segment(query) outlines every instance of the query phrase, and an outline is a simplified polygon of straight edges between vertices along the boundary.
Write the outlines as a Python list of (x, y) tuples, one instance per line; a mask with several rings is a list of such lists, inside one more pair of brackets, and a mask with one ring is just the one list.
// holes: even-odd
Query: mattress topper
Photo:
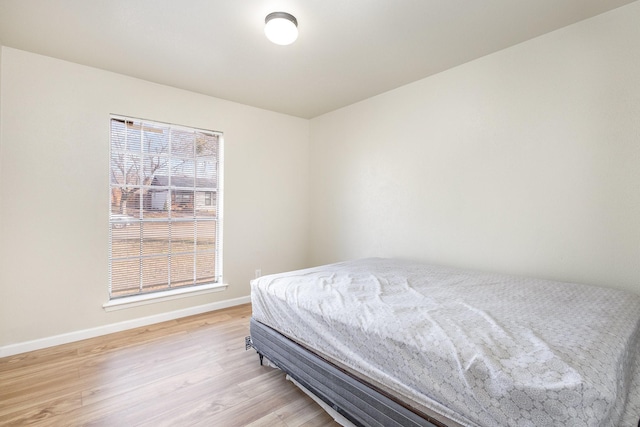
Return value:
[(357, 374), (383, 386), (416, 407), (424, 406), (465, 426), (637, 426), (640, 410), (640, 295), (615, 289), (497, 274), (483, 273), (393, 259), (370, 258), (260, 277), (250, 283), (254, 318)]

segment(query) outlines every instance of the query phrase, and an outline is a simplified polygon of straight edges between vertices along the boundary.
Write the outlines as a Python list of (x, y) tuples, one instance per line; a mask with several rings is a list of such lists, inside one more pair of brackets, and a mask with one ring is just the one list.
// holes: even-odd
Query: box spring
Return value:
[(347, 373), (269, 327), (252, 318), (250, 324), (250, 345), (259, 353), (339, 413), (357, 426), (404, 427), (442, 427), (443, 424), (423, 414), (418, 414), (361, 380)]

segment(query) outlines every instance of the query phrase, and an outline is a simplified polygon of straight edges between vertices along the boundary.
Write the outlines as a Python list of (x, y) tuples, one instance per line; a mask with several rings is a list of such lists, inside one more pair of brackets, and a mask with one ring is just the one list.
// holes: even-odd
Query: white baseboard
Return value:
[(250, 296), (243, 297), (232, 299), (191, 307), (184, 309), (116, 323), (78, 331), (57, 335), (40, 339), (23, 342), (0, 347), (0, 358), (11, 356), (18, 354), (95, 337), (162, 322), (230, 307), (243, 304), (250, 302)]

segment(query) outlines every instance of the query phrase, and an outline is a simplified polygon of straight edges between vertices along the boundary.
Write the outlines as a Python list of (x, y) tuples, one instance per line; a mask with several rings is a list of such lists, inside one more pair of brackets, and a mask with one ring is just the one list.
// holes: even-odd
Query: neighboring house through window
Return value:
[(110, 137), (110, 236), (109, 291), (110, 299), (221, 282), (222, 275), (221, 156), (222, 134), (215, 132), (117, 116), (111, 116)]

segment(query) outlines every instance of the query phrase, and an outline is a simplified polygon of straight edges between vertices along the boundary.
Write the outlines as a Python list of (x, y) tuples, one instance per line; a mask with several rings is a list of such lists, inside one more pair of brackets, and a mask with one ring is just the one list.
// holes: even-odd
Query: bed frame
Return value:
[(264, 357), (329, 406), (356, 426), (405, 427), (446, 427), (445, 425), (427, 415), (411, 409), (382, 391), (334, 365), (276, 331), (252, 318), (250, 322), (250, 336), (246, 337), (245, 344), (246, 349), (252, 348), (256, 350), (262, 363)]

